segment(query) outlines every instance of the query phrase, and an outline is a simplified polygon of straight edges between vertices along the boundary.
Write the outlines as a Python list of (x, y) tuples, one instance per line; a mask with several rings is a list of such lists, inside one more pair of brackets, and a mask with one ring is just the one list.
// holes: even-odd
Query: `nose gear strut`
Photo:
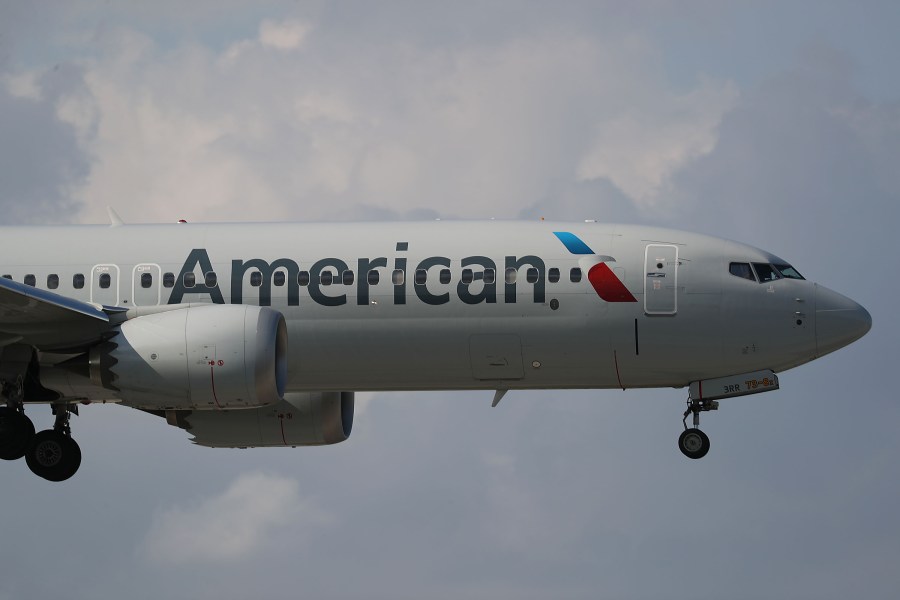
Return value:
[[(717, 400), (695, 399), (688, 397), (687, 406), (683, 416), (684, 432), (679, 436), (678, 444), (680, 451), (689, 458), (696, 459), (704, 457), (710, 449), (710, 442), (708, 436), (699, 429), (700, 419), (700, 413), (718, 409), (719, 405)], [(687, 417), (693, 413), (693, 427), (688, 429)]]

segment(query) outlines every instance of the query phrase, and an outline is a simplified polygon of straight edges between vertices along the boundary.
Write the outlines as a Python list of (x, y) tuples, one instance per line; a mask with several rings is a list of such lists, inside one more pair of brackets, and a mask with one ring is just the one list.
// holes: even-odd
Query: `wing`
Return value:
[(101, 340), (115, 325), (109, 316), (125, 312), (122, 308), (101, 306), (69, 298), (0, 277), (0, 346), (21, 342), (46, 350), (78, 348)]

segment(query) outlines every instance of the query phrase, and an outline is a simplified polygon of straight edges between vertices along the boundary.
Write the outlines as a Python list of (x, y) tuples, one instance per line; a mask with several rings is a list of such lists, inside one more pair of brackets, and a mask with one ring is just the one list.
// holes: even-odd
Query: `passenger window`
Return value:
[(505, 284), (512, 284), (516, 283), (517, 277), (517, 270), (511, 267), (506, 269), (505, 274)]
[(439, 274), (439, 280), (441, 284), (449, 284), (451, 280), (451, 271), (448, 269), (442, 269)]
[(24, 284), (30, 286), (35, 287), (36, 285), (36, 278), (34, 274), (27, 274), (24, 278)]
[(106, 289), (110, 288), (111, 282), (111, 277), (109, 273), (102, 273), (99, 278), (99, 287), (102, 289)]
[(355, 282), (354, 272), (350, 270), (342, 272), (342, 283), (345, 285), (351, 285)]
[(427, 271), (424, 269), (417, 269), (415, 272), (415, 285), (425, 285), (427, 278)]
[(83, 289), (85, 282), (85, 278), (83, 274), (74, 274), (73, 277), (73, 289)]
[(6, 279), (11, 280), (13, 279), (11, 274), (5, 274), (1, 276)]
[(548, 278), (549, 282), (553, 283), (557, 283), (560, 278), (560, 272), (558, 268), (550, 268), (548, 272)]
[(50, 274), (47, 278), (47, 288), (52, 290), (53, 289), (57, 289), (59, 285), (59, 276), (56, 274)]
[(489, 268), (485, 270), (483, 276), (483, 280), (485, 284), (493, 284), (495, 281), (495, 270)]
[(474, 277), (472, 269), (465, 268), (467, 269), (463, 269), (461, 276), (461, 282), (467, 285), (473, 282)]
[(320, 284), (324, 286), (328, 286), (332, 284), (334, 276), (331, 271), (322, 271), (319, 276)]
[(367, 280), (368, 284), (373, 286), (378, 284), (380, 279), (379, 272), (376, 270), (370, 270), (367, 274)]
[(393, 285), (403, 285), (405, 280), (405, 275), (403, 270), (397, 269), (392, 272), (392, 281)]
[(273, 278), (273, 282), (275, 286), (282, 286), (285, 284), (286, 278), (284, 271), (279, 270), (274, 273)]
[(163, 275), (163, 287), (170, 288), (174, 287), (175, 281), (175, 277), (174, 273), (168, 272)]
[(141, 287), (145, 289), (150, 288), (152, 284), (152, 273), (142, 273), (140, 279)]
[(781, 278), (780, 274), (776, 271), (772, 265), (761, 263), (753, 263), (754, 269), (761, 283), (770, 282)]
[(250, 281), (251, 286), (256, 287), (261, 286), (262, 282), (262, 275), (260, 271), (251, 272)]
[(582, 278), (582, 269), (575, 267), (570, 270), (570, 281), (574, 283), (580, 282)]
[(183, 284), (185, 288), (193, 288), (196, 284), (196, 278), (194, 272), (184, 273), (183, 280)]
[(310, 275), (308, 271), (299, 271), (297, 278), (298, 284), (301, 286), (308, 286), (310, 279)]
[(211, 288), (216, 286), (217, 282), (217, 274), (213, 271), (206, 273), (204, 279), (204, 283), (206, 287)]
[(536, 268), (528, 268), (526, 272), (526, 281), (529, 283), (536, 283), (539, 278), (539, 270)]
[(755, 282), (756, 280), (749, 263), (740, 263), (732, 262), (729, 267), (729, 271), (732, 275)]

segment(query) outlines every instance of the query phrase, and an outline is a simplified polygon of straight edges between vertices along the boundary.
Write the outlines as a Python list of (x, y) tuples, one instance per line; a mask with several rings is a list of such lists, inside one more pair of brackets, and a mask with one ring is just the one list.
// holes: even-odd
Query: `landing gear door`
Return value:
[(677, 313), (677, 306), (678, 246), (666, 244), (651, 244), (646, 246), (645, 257), (645, 278), (644, 293), (645, 313), (649, 315), (665, 315), (672, 316)]

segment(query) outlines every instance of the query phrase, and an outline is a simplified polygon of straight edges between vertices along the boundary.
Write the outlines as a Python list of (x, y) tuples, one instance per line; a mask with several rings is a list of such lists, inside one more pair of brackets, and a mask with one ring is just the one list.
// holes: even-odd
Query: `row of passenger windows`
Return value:
[[(338, 273), (324, 269), (319, 275), (319, 284), (325, 286), (335, 284), (354, 285), (356, 272), (349, 270)], [(464, 285), (480, 280), (487, 284), (494, 284), (496, 280), (495, 269), (487, 269), (478, 272), (467, 268), (462, 270), (460, 280)], [(414, 273), (414, 284), (425, 285), (428, 280), (428, 270), (418, 268)], [(396, 285), (405, 284), (406, 272), (398, 269), (391, 272), (391, 284)], [(276, 286), (286, 285), (287, 275), (285, 271), (278, 270), (272, 274), (272, 283)], [(452, 280), (452, 270), (444, 268), (438, 272), (438, 281), (442, 284), (449, 284)], [(540, 271), (535, 268), (527, 268), (525, 278), (528, 283), (536, 283), (540, 278)], [(378, 285), (380, 281), (380, 272), (372, 269), (365, 274), (368, 285)], [(299, 271), (297, 275), (297, 283), (301, 286), (310, 285), (311, 277), (309, 271)], [(250, 284), (255, 287), (262, 286), (263, 278), (261, 271), (252, 271), (250, 275)], [(560, 269), (551, 267), (547, 272), (547, 280), (552, 283), (560, 282)], [(508, 268), (505, 272), (504, 282), (515, 283), (518, 278), (518, 269)], [(204, 286), (211, 287), (216, 286), (217, 278), (216, 272), (209, 272), (204, 275)], [(185, 273), (183, 281), (184, 286), (190, 288), (197, 285), (195, 273)], [(582, 278), (581, 268), (571, 268), (569, 274), (570, 282), (580, 282)], [(163, 277), (163, 287), (173, 287), (175, 282), (175, 274), (166, 272)], [(152, 284), (152, 274), (144, 273), (141, 277), (142, 287), (149, 288)]]
[(733, 275), (747, 280), (761, 283), (765, 283), (784, 278), (802, 280), (804, 279), (800, 273), (790, 265), (784, 264), (748, 263), (732, 262), (729, 266), (729, 272)]
[[(319, 285), (328, 285), (337, 284), (352, 285), (355, 280), (355, 273), (349, 270), (338, 273), (327, 270), (320, 272)], [(479, 279), (486, 284), (494, 284), (496, 279), (495, 269), (475, 270), (467, 268), (462, 270), (460, 280), (463, 284), (470, 284)], [(414, 284), (425, 285), (428, 279), (428, 270), (419, 269), (414, 272)], [(536, 283), (540, 278), (540, 271), (535, 268), (527, 268), (524, 279), (529, 283)], [(286, 272), (278, 269), (272, 276), (272, 283), (278, 287), (286, 284)], [(442, 284), (450, 284), (452, 279), (452, 270), (444, 268), (438, 272), (438, 281)], [(406, 276), (404, 270), (394, 270), (391, 275), (391, 282), (395, 285), (403, 285)], [(184, 273), (183, 286), (191, 289), (197, 285), (197, 276), (193, 273)], [(518, 280), (518, 269), (508, 268), (504, 274), (504, 282), (512, 284)], [(207, 287), (214, 287), (217, 283), (217, 273), (208, 271), (203, 278), (203, 284)], [(153, 274), (145, 271), (140, 277), (141, 287), (147, 289), (153, 286)], [(54, 290), (59, 287), (60, 279), (58, 274), (47, 275), (46, 288)], [(380, 282), (380, 274), (376, 269), (366, 273), (367, 284), (375, 286)], [(261, 271), (252, 271), (250, 275), (250, 285), (257, 287), (262, 285), (263, 277)], [(560, 269), (551, 267), (547, 272), (547, 280), (553, 284), (560, 281)], [(297, 275), (297, 283), (303, 287), (310, 284), (310, 272), (301, 270)], [(111, 274), (101, 273), (97, 283), (102, 290), (111, 286)], [(85, 285), (85, 274), (74, 274), (72, 282), (73, 289), (82, 289)], [(176, 277), (174, 273), (168, 272), (163, 275), (163, 287), (174, 288)], [(582, 278), (582, 270), (576, 267), (569, 270), (569, 280), (574, 283), (580, 282)], [(22, 279), (25, 285), (36, 286), (36, 275), (28, 274)], [(7, 273), (3, 278), (12, 279)]]
[[(47, 276), (46, 285), (47, 289), (55, 290), (59, 287), (60, 279), (58, 274), (51, 274)], [(82, 289), (85, 285), (85, 278), (84, 274), (75, 274), (73, 277), (72, 287), (75, 289)], [(99, 276), (98, 283), (100, 288), (105, 289), (109, 288), (111, 284), (111, 277), (109, 273), (104, 273)], [(37, 285), (35, 274), (27, 274), (23, 279), (23, 284), (34, 287)], [(13, 279), (12, 275), (5, 274), (1, 277), (11, 280)]]

